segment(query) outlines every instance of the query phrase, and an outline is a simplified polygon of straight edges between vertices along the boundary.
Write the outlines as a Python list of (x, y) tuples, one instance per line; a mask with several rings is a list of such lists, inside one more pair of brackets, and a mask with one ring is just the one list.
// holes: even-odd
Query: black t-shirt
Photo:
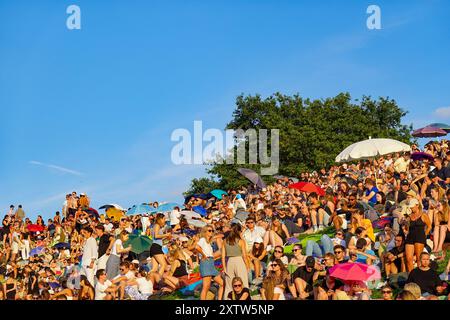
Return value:
[(229, 292), (228, 297), (228, 299), (233, 300), (240, 300), (240, 299), (244, 293), (248, 293), (248, 294), (247, 298), (242, 301), (247, 301), (252, 300), (250, 294), (250, 290), (247, 288), (243, 288), (243, 289), (240, 294), (233, 293), (233, 291)]
[(110, 238), (111, 236), (107, 234), (103, 234), (99, 239), (98, 250), (98, 257), (99, 257), (103, 256), (106, 252), (110, 244)]
[(304, 280), (308, 285), (306, 290), (307, 292), (312, 290), (313, 278), (315, 271), (313, 268), (311, 272), (309, 272), (307, 271), (306, 266), (302, 266), (298, 268), (297, 268), (295, 272), (293, 274), (293, 279), (300, 278)]
[(298, 219), (302, 219), (302, 226), (298, 228), (302, 229), (302, 232), (306, 231), (307, 227), (306, 226), (306, 217), (303, 213), (299, 212), (294, 218), (294, 223), (297, 224), (298, 220)]
[[(392, 254), (395, 256), (399, 255), (399, 254), (404, 252), (404, 247), (397, 248), (399, 247), (395, 247), (388, 252)], [(398, 270), (400, 271), (401, 267), (401, 260), (400, 258), (396, 258), (398, 259), (394, 260), (394, 263)]]
[(432, 294), (436, 294), (436, 287), (441, 281), (436, 271), (431, 269), (424, 271), (419, 268), (415, 268), (415, 269), (411, 271), (408, 278), (406, 283), (414, 282), (421, 288), (422, 294), (426, 292)]
[(398, 193), (397, 199), (397, 203), (399, 203), (407, 199), (407, 194), (401, 190)]
[(443, 168), (439, 169), (436, 168), (432, 171), (435, 172), (438, 177), (445, 181), (446, 179), (450, 177), (450, 169), (447, 165), (446, 167), (441, 167)]

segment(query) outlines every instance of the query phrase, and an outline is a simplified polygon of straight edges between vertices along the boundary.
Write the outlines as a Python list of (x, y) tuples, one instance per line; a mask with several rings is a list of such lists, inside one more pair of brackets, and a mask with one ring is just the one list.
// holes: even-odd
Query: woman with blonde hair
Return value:
[(449, 212), (450, 208), (448, 202), (440, 200), (437, 205), (433, 215), (434, 221), (433, 244), (433, 252), (439, 255), (442, 254), (442, 247), (446, 237), (448, 230), (450, 230)]
[(221, 254), (220, 251), (214, 252), (211, 244), (213, 237), (214, 230), (212, 225), (206, 225), (201, 231), (200, 235), (200, 239), (197, 243), (196, 247), (196, 251), (201, 255), (200, 268), (200, 274), (203, 280), (203, 284), (202, 289), (200, 296), (200, 300), (207, 300), (207, 294), (209, 290), (211, 285), (211, 281), (213, 280), (219, 284), (218, 300), (222, 300), (223, 293), (224, 287), (224, 282), (222, 278), (217, 270), (214, 265), (214, 260), (222, 255)]
[(409, 200), (408, 206), (411, 210), (411, 213), (407, 219), (409, 224), (408, 233), (406, 237), (405, 247), (405, 251), (407, 268), (407, 272), (411, 272), (414, 267), (414, 255), (418, 264), (420, 260), (420, 255), (425, 247), (427, 235), (428, 235), (431, 229), (431, 223), (427, 215), (422, 212), (422, 208), (421, 203), (416, 199), (414, 198)]
[(170, 268), (169, 272), (163, 275), (163, 279), (165, 284), (169, 287), (169, 291), (173, 291), (180, 288), (184, 287), (187, 283), (188, 277), (187, 265), (184, 254), (182, 249), (177, 246), (173, 246), (175, 247), (169, 252), (169, 256)]

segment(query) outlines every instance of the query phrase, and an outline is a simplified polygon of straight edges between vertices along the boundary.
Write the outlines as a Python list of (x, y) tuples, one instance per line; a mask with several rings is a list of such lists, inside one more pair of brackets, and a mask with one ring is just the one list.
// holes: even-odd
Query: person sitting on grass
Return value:
[(357, 240), (356, 245), (356, 252), (358, 256), (356, 262), (363, 263), (370, 265), (372, 265), (377, 258), (374, 251), (370, 249), (366, 241), (366, 239), (362, 238), (361, 238)]
[(411, 271), (407, 280), (407, 283), (413, 282), (417, 284), (420, 288), (422, 292), (422, 296), (436, 295), (436, 287), (439, 285), (441, 281), (437, 272), (430, 267), (430, 254), (426, 252), (422, 252), (420, 255), (420, 265), (416, 268)]
[(261, 262), (267, 257), (267, 252), (264, 247), (263, 241), (261, 237), (258, 237), (255, 241), (253, 245), (252, 249), (248, 255), (248, 257), (250, 260), (250, 267), (254, 270), (255, 274), (255, 279), (253, 280), (253, 284), (260, 284), (262, 281), (263, 266)]
[(252, 300), (251, 298), (250, 291), (249, 289), (243, 286), (243, 282), (241, 278), (239, 277), (234, 277), (232, 280), (232, 284), (233, 290), (229, 293), (227, 298), (230, 300)]
[(404, 238), (402, 235), (396, 235), (395, 238), (395, 247), (381, 257), (382, 264), (387, 277), (392, 274), (396, 274), (400, 272), (405, 272), (406, 269)]
[(107, 274), (105, 270), (103, 269), (99, 269), (96, 274), (97, 282), (95, 288), (95, 300), (113, 300), (115, 299), (118, 288), (117, 286), (113, 284), (110, 280), (107, 279)]

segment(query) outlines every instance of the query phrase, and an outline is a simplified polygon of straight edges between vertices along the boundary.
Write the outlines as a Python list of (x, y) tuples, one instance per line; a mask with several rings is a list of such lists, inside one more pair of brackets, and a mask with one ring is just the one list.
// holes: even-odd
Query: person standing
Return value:
[(23, 210), (22, 205), (19, 205), (17, 211), (16, 209), (15, 216), (16, 220), (23, 221), (23, 219), (24, 219), (26, 215), (25, 216), (25, 211)]
[(97, 225), (96, 228), (96, 233), (98, 240), (98, 257), (99, 257), (97, 266), (98, 270), (102, 269), (106, 269), (106, 264), (110, 254), (112, 246), (114, 242), (114, 238), (111, 234), (105, 233), (105, 229), (103, 225)]
[(112, 279), (116, 277), (119, 273), (120, 266), (121, 260), (121, 256), (127, 254), (131, 251), (131, 245), (126, 248), (123, 247), (123, 245), (128, 239), (128, 233), (126, 230), (122, 230), (120, 234), (118, 239), (116, 239), (112, 246), (111, 251), (106, 264), (106, 271), (108, 279)]
[(414, 267), (414, 261), (413, 259), (415, 254), (417, 263), (419, 263), (421, 254), (424, 248), (426, 243), (426, 239), (431, 229), (431, 223), (427, 214), (423, 214), (420, 203), (417, 199), (414, 198), (409, 201), (408, 207), (411, 209), (411, 214), (408, 218), (409, 224), (409, 230), (406, 238), (405, 247), (405, 251), (407, 268), (407, 272), (411, 272)]
[(14, 209), (15, 207), (14, 205), (10, 205), (10, 210), (9, 208), (8, 215), (9, 217), (13, 217), (15, 213)]
[(223, 280), (214, 265), (214, 258), (220, 256), (220, 252), (214, 253), (211, 244), (213, 236), (214, 231), (212, 225), (206, 225), (202, 230), (200, 235), (201, 237), (196, 246), (196, 251), (201, 255), (200, 270), (200, 274), (202, 278), (203, 282), (202, 290), (200, 296), (200, 300), (206, 300), (208, 292), (210, 288), (212, 279), (219, 284), (218, 300), (222, 300), (224, 285)]
[(82, 263), (82, 267), (87, 278), (93, 287), (94, 285), (94, 280), (96, 269), (96, 265), (98, 257), (98, 246), (96, 240), (93, 236), (93, 231), (91, 227), (86, 227), (82, 229), (82, 233), (85, 239), (85, 243), (83, 249)]
[(225, 297), (228, 297), (229, 292), (233, 291), (232, 284), (233, 277), (239, 277), (242, 281), (245, 288), (249, 288), (248, 279), (248, 274), (250, 269), (249, 260), (247, 257), (246, 244), (241, 236), (242, 232), (242, 228), (240, 224), (234, 224), (228, 236), (225, 240), (222, 250), (222, 263), (224, 268), (225, 280)]

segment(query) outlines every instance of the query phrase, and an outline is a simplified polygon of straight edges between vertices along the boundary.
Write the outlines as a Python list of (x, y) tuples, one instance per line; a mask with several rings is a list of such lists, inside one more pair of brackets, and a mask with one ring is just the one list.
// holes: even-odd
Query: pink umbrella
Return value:
[(370, 281), (377, 280), (381, 278), (380, 271), (376, 267), (361, 263), (356, 262), (352, 263), (346, 263), (338, 264), (333, 267), (329, 270), (329, 274), (331, 277), (338, 278), (343, 280), (352, 281)]
[(447, 135), (447, 132), (444, 130), (440, 128), (429, 126), (422, 128), (413, 131), (412, 136), (421, 138), (426, 137), (438, 137)]

